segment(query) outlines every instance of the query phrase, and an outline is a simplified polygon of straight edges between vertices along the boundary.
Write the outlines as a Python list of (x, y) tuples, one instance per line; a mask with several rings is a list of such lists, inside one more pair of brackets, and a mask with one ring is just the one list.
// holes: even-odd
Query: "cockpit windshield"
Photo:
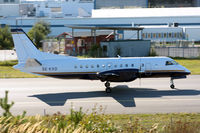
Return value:
[(166, 65), (178, 65), (178, 63), (176, 61), (172, 60), (170, 61), (166, 61)]

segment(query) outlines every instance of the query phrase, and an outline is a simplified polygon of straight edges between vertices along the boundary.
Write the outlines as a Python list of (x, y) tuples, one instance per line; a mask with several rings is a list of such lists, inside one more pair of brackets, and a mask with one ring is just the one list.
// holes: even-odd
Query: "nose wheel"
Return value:
[(173, 88), (174, 90), (175, 86), (173, 80), (173, 78), (171, 78), (170, 82), (171, 84), (170, 86), (172, 90)]
[(106, 81), (105, 85), (106, 89), (105, 88), (106, 93), (111, 93), (112, 90), (111, 90), (109, 81)]

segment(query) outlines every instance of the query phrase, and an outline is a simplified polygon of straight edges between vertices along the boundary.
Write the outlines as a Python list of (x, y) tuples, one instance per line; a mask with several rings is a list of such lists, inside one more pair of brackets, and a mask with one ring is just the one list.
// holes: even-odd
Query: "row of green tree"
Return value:
[[(28, 36), (32, 39), (36, 46), (37, 48), (42, 47), (42, 43), (41, 41), (45, 39), (50, 32), (51, 32), (49, 23), (42, 21), (40, 21), (36, 23), (28, 33)], [(5, 27), (0, 27), (0, 50), (4, 50), (13, 49), (14, 45), (10, 30), (10, 27), (8, 26), (3, 26)]]

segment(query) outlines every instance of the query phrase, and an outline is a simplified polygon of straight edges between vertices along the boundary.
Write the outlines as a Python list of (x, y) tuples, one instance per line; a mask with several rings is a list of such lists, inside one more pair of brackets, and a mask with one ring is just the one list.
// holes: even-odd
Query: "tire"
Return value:
[(173, 84), (169, 86), (172, 88), (173, 90), (175, 87)]
[(107, 88), (110, 87), (110, 83), (108, 82), (106, 82), (105, 85)]

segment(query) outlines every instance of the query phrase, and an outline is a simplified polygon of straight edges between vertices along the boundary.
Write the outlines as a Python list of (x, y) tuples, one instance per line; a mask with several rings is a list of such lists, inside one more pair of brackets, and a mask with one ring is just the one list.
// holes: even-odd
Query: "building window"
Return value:
[(149, 32), (148, 34), (148, 38), (151, 38), (151, 34)]
[(174, 33), (174, 38), (177, 38), (177, 33)]
[(183, 34), (181, 33), (179, 33), (180, 38), (183, 38)]
[(170, 39), (172, 37), (172, 33), (169, 33), (168, 36)]
[(146, 36), (144, 32), (142, 35), (143, 38), (146, 38)]
[(80, 0), (80, 2), (92, 2), (92, 0)]
[(167, 38), (167, 33), (164, 33), (164, 38)]
[(159, 32), (158, 37), (161, 38), (161, 33), (160, 34)]
[(156, 38), (156, 33), (153, 33), (153, 38)]

